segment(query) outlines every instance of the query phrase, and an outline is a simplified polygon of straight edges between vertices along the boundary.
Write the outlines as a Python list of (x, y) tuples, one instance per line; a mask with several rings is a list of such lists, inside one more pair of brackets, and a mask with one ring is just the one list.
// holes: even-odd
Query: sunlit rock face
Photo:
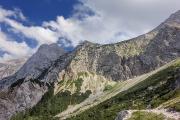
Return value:
[(63, 49), (61, 48), (56, 44), (52, 44), (50, 45), (42, 45), (34, 55), (27, 60), (27, 61), (16, 73), (11, 76), (5, 78), (0, 81), (0, 89), (1, 87), (0, 96), (0, 120), (8, 120), (15, 113), (19, 111), (22, 111), (28, 108), (31, 108), (39, 102), (44, 94), (45, 93), (47, 92), (48, 88), (47, 86), (42, 84), (38, 81), (40, 77), (53, 63), (55, 61), (63, 54), (65, 53)]
[[(0, 103), (2, 103), (0, 109), (0, 119), (4, 120), (8, 119), (17, 112), (30, 108), (38, 103), (46, 91), (48, 91), (48, 87), (56, 85), (55, 92), (59, 92), (63, 89), (61, 88), (72, 91), (76, 91), (77, 90), (72, 83), (72, 87), (67, 86), (67, 82), (74, 81), (78, 79), (82, 79), (82, 86), (79, 88), (81, 92), (85, 92), (86, 90), (90, 90), (94, 94), (102, 92), (106, 84), (113, 84), (118, 81), (124, 81), (132, 78), (149, 72), (179, 57), (180, 57), (180, 27), (174, 24), (179, 24), (179, 12), (174, 14), (157, 28), (148, 33), (127, 41), (120, 42), (120, 43), (104, 45), (96, 44), (86, 41), (80, 45), (75, 48), (74, 51), (67, 53), (61, 48), (56, 44), (46, 45), (42, 45), (36, 53), (30, 58), (27, 61), (15, 74), (9, 77), (5, 78), (0, 81), (0, 87), (1, 91), (0, 98)], [(57, 86), (62, 80), (64, 82), (63, 86)]]
[(62, 49), (62, 48), (57, 45), (59, 44), (52, 44), (50, 45), (44, 45), (40, 46), (40, 47), (36, 53), (25, 63), (21, 69), (17, 72), (16, 77), (18, 79), (26, 78), (27, 79), (34, 79), (36, 78), (46, 69), (53, 63), (53, 61), (57, 60), (61, 55), (65, 53), (64, 49)]
[(58, 59), (61, 55), (65, 53), (64, 49), (63, 49), (56, 44), (52, 44), (50, 45), (44, 45), (40, 46), (40, 47), (36, 53), (30, 57), (27, 61), (14, 75), (1, 80), (0, 83), (0, 88), (9, 87), (11, 84), (20, 79), (25, 79), (25, 81), (27, 81), (31, 79), (39, 79), (40, 75), (46, 71), (52, 64), (54, 61)]

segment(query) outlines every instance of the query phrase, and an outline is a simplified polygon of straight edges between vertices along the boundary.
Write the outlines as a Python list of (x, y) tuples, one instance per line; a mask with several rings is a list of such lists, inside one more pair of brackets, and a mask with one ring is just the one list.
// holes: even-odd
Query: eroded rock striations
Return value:
[(27, 58), (15, 59), (4, 62), (1, 62), (0, 65), (0, 80), (3, 78), (7, 77), (14, 74), (15, 73), (19, 70), (26, 61), (28, 57)]
[(42, 45), (39, 49), (20, 69), (20, 70), (13, 75), (5, 78), (0, 81), (0, 89), (1, 87), (0, 96), (0, 118), (1, 120), (5, 120), (10, 119), (10, 118), (14, 113), (25, 110), (25, 109), (30, 108), (37, 104), (37, 102), (41, 100), (42, 96), (47, 92), (48, 88), (46, 85), (42, 85), (42, 82), (40, 82), (40, 78), (47, 70), (53, 63), (56, 60), (63, 54), (66, 52), (56, 44), (52, 44), (50, 45)]
[(77, 79), (80, 75), (84, 74), (86, 77), (91, 76), (90, 79), (84, 79), (82, 84), (81, 89), (84, 89), (94, 91), (101, 91), (96, 89), (98, 89), (100, 85), (91, 85), (95, 83), (91, 82), (91, 81), (95, 80), (99, 82), (99, 78), (103, 78), (103, 80), (112, 81), (123, 81), (143, 74), (151, 71), (179, 57), (180, 57), (180, 11), (174, 14), (157, 28), (146, 34), (133, 39), (114, 44), (103, 45), (91, 43), (87, 41), (78, 46), (74, 51), (67, 53), (62, 49), (55, 44), (49, 45), (44, 45), (40, 47), (36, 54), (35, 54), (25, 63), (21, 69), (12, 76), (4, 79), (0, 81), (0, 119), (5, 120), (9, 119), (15, 113), (32, 107), (38, 103), (41, 98), (48, 90), (48, 86), (54, 84), (58, 83), (61, 81), (69, 81)]

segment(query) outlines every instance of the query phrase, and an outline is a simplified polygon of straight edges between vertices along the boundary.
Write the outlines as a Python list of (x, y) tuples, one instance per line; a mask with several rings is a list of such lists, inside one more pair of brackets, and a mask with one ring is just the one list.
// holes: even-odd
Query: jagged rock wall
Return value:
[(56, 44), (52, 44), (50, 45), (42, 45), (34, 55), (22, 66), (20, 70), (13, 75), (3, 79), (0, 82), (0, 120), (6, 120), (10, 119), (11, 116), (16, 113), (31, 108), (37, 104), (41, 99), (44, 94), (48, 91), (48, 86), (45, 82), (41, 82), (41, 78), (42, 79), (49, 68), (61, 55), (65, 53), (63, 49), (61, 48)]
[(18, 71), (26, 61), (28, 59), (26, 58), (22, 58), (18, 59), (15, 59), (0, 63), (0, 80), (11, 75), (12, 75)]
[[(0, 87), (1, 91), (0, 98), (0, 119), (5, 120), (10, 118), (15, 112), (22, 111), (26, 109), (30, 108), (36, 104), (41, 98), (48, 89), (46, 85), (48, 84), (60, 82), (64, 80), (68, 81), (71, 80), (75, 80), (79, 77), (78, 74), (85, 72), (89, 73), (94, 76), (81, 78), (87, 81), (83, 82), (85, 88), (81, 87), (81, 93), (86, 89), (90, 89), (91, 91), (95, 91), (99, 89), (91, 80), (97, 80), (99, 85), (105, 85), (104, 80), (111, 81), (123, 81), (148, 72), (155, 69), (172, 60), (180, 56), (180, 29), (178, 26), (174, 26), (174, 23), (168, 22), (168, 24), (164, 24), (149, 33), (127, 41), (114, 44), (104, 45), (95, 44), (88, 42), (86, 42), (79, 46), (72, 52), (66, 54), (56, 45), (46, 46), (42, 46), (36, 54), (32, 56), (20, 70), (14, 75), (0, 81)], [(99, 76), (103, 76), (103, 80), (99, 80), (101, 77)]]
[(14, 87), (11, 87), (9, 90), (3, 91), (0, 92), (0, 120), (6, 120), (10, 119), (12, 115), (18, 112), (26, 110), (27, 108), (31, 108), (39, 102), (44, 94), (49, 89), (45, 86), (42, 86), (42, 87), (35, 83), (29, 81), (27, 82), (22, 83), (24, 84), (20, 84)]
[[(65, 68), (63, 72), (59, 71), (59, 80), (66, 79), (75, 79), (78, 73), (83, 72), (88, 72), (103, 76), (108, 80), (120, 81), (132, 78), (139, 75), (149, 72), (175, 59), (180, 56), (180, 28), (176, 27), (168, 26), (168, 25), (157, 32), (152, 32), (145, 36), (140, 36), (140, 39), (136, 38), (132, 40), (116, 44), (104, 45), (100, 45), (87, 42), (82, 45), (77, 49), (72, 58), (69, 65)], [(125, 50), (122, 53), (121, 49)]]

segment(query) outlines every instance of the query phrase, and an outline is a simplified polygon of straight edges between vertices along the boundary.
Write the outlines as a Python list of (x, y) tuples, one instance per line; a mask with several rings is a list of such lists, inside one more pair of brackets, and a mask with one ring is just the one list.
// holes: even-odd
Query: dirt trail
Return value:
[(83, 102), (79, 104), (71, 106), (68, 107), (68, 109), (57, 115), (55, 116), (61, 119), (59, 120), (62, 120), (81, 113), (82, 112), (94, 106), (99, 104), (104, 101), (111, 98), (112, 97), (122, 92), (127, 90), (132, 87), (144, 80), (150, 76), (168, 67), (173, 63), (175, 62), (173, 61), (159, 68), (158, 69), (146, 74), (136, 77), (132, 79), (127, 80), (123, 82), (120, 82), (115, 85), (113, 89), (107, 92), (104, 92), (91, 96), (88, 98)]
[(170, 118), (174, 120), (180, 120), (180, 112), (174, 112), (176, 111), (171, 112), (166, 109), (151, 109), (147, 110), (127, 110), (128, 114), (124, 119), (123, 117), (123, 120), (127, 120), (133, 115), (131, 114), (138, 111), (143, 112), (151, 112), (157, 114), (157, 115), (162, 114), (167, 118), (165, 119), (169, 119)]
[(68, 117), (76, 115), (96, 105), (97, 105), (102, 102), (118, 94), (119, 93), (129, 89), (130, 88), (135, 85), (142, 81), (150, 75), (145, 74), (147, 75), (145, 75), (132, 79), (122, 82), (116, 84), (113, 89), (107, 92), (103, 92), (95, 95), (93, 95), (88, 98), (83, 102), (79, 104), (73, 106), (69, 106), (68, 109), (57, 115), (56, 117), (58, 117), (62, 120), (63, 119), (69, 118)]

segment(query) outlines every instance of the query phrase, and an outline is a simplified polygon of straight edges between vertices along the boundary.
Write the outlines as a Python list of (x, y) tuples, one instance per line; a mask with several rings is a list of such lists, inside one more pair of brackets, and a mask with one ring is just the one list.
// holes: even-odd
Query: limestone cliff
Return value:
[(116, 82), (120, 81), (124, 81), (149, 72), (156, 69), (165, 64), (179, 57), (180, 57), (180, 34), (179, 19), (180, 10), (155, 29), (148, 33), (140, 36), (133, 39), (121, 42), (115, 44), (111, 44), (103, 45), (91, 43), (86, 41), (75, 48), (74, 51), (67, 53), (55, 44), (51, 45), (44, 45), (39, 48), (38, 52), (33, 55), (22, 67), (18, 72), (11, 76), (3, 79), (0, 82), (0, 119), (5, 120), (10, 119), (11, 116), (17, 112), (25, 110), (31, 108), (37, 104), (41, 99), (43, 95), (47, 92), (50, 86), (54, 88), (54, 94), (64, 91), (70, 91), (71, 95), (77, 92), (84, 93), (90, 90), (93, 95), (101, 93), (105, 90), (107, 85), (113, 86)]

